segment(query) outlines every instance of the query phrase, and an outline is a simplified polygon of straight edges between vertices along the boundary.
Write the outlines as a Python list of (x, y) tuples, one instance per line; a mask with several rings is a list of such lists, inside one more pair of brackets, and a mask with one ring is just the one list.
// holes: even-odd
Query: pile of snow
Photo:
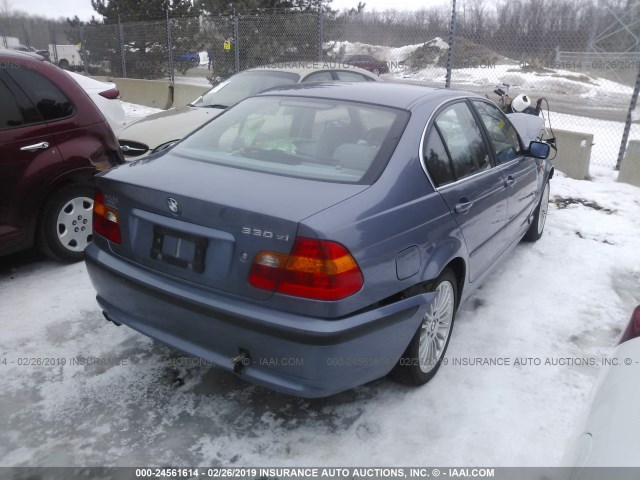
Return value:
[(326, 42), (324, 46), (328, 54), (334, 57), (341, 57), (338, 59), (343, 60), (345, 56), (363, 54), (370, 55), (381, 61), (388, 62), (390, 70), (398, 69), (400, 64), (407, 61), (412, 53), (418, 49), (425, 46), (438, 48), (444, 51), (448, 50), (448, 44), (439, 37), (437, 37), (427, 42), (399, 47), (392, 47), (366, 44), (358, 42), (339, 41), (335, 42)]
[[(628, 104), (633, 88), (626, 85), (579, 71), (552, 69), (529, 70), (520, 68), (519, 61), (504, 59), (503, 63), (471, 65), (471, 68), (455, 68), (452, 73), (452, 87), (476, 91), (480, 88), (492, 92), (494, 87), (504, 82), (511, 84), (514, 91), (550, 95), (570, 95), (581, 100), (592, 100), (604, 105)], [(344, 41), (324, 43), (328, 54), (335, 56), (361, 54), (371, 55), (380, 60), (388, 62), (391, 72), (384, 77), (395, 79), (406, 79), (423, 83), (438, 85), (444, 85), (446, 73), (446, 69), (437, 65), (437, 59), (429, 65), (420, 65), (421, 68), (413, 68), (408, 61), (414, 51), (426, 46), (440, 49), (440, 55), (447, 54), (449, 45), (438, 36), (424, 43), (409, 45), (401, 47), (391, 47)]]
[[(453, 69), (451, 82), (460, 87), (476, 87), (481, 84), (490, 87), (503, 82), (510, 84), (514, 92), (539, 92), (548, 95), (569, 95), (576, 97), (576, 101), (582, 100), (593, 99), (604, 105), (607, 99), (602, 97), (602, 94), (624, 100), (627, 104), (633, 91), (632, 87), (600, 77), (596, 77), (580, 72), (565, 70), (526, 71), (517, 65), (498, 64), (480, 68)], [(429, 74), (428, 68), (411, 76), (414, 78)], [(444, 77), (446, 70), (441, 68), (440, 78), (444, 83)], [(429, 77), (433, 79), (433, 71)]]

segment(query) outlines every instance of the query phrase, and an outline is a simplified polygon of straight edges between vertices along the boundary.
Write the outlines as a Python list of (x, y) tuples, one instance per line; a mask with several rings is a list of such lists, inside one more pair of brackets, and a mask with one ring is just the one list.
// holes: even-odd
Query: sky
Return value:
[[(84, 20), (88, 20), (96, 12), (92, 9), (90, 0), (64, 0), (60, 1), (44, 0), (8, 0), (14, 10), (26, 11), (27, 13), (40, 15), (52, 18), (77, 16)], [(366, 10), (384, 10), (393, 8), (399, 10), (415, 10), (419, 8), (435, 6), (438, 5), (449, 4), (450, 0), (404, 0), (400, 1), (382, 0), (366, 0)], [(355, 8), (358, 4), (358, 0), (333, 0), (332, 7), (339, 10), (351, 8)]]

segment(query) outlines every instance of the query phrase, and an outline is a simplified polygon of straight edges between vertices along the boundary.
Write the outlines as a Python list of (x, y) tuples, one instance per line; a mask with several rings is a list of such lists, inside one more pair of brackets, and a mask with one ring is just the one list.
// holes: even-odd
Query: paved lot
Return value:
[[(447, 361), (433, 382), (419, 389), (405, 388), (386, 378), (327, 399), (310, 401), (278, 394), (242, 382), (233, 375), (202, 365), (123, 326), (118, 328), (103, 319), (83, 263), (63, 266), (28, 253), (0, 259), (0, 432), (0, 466), (33, 466), (238, 465), (554, 465), (559, 461), (572, 427), (588, 395), (602, 358), (607, 355), (637, 302), (640, 279), (640, 189), (615, 183), (608, 177), (597, 177), (594, 182), (577, 182), (559, 176), (552, 183), (552, 206), (545, 235), (537, 244), (521, 244), (459, 311)], [(509, 365), (478, 365), (492, 359), (509, 359)], [(81, 361), (93, 358), (110, 359), (108, 364)]]

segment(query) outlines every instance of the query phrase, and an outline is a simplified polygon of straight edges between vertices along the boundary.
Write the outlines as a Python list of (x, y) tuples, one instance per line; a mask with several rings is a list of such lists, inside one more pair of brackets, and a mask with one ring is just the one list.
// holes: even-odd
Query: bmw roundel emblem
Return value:
[(168, 198), (167, 199), (167, 205), (169, 209), (173, 214), (178, 215), (181, 213), (181, 208), (179, 203), (174, 198), (170, 197)]

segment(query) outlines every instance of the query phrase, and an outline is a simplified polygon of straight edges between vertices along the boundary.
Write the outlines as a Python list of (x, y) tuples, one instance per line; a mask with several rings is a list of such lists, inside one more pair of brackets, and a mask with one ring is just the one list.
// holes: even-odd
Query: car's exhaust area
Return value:
[(250, 353), (247, 349), (239, 348), (239, 354), (235, 357), (230, 360), (233, 366), (233, 372), (237, 374), (241, 374), (245, 371), (243, 370), (252, 363)]
[(102, 311), (103, 316), (104, 316), (107, 321), (112, 323), (116, 326), (121, 326), (122, 324), (111, 319), (105, 311)]

